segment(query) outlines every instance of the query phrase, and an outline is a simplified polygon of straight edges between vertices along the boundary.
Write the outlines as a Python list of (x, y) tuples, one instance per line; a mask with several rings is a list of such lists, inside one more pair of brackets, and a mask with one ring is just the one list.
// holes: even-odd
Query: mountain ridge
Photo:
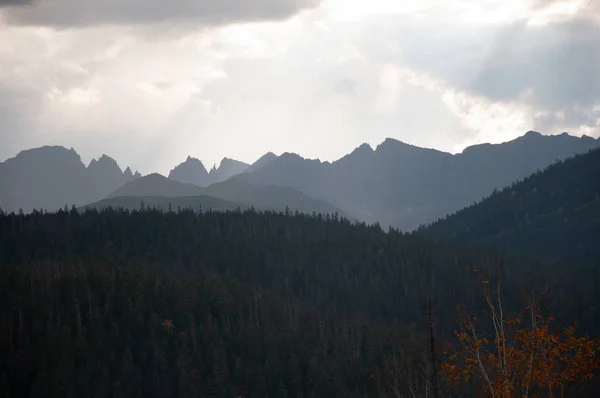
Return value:
[[(311, 198), (328, 203), (342, 212), (362, 221), (410, 230), (460, 209), (525, 176), (556, 161), (599, 146), (600, 140), (585, 136), (577, 137), (566, 134), (544, 135), (533, 130), (516, 139), (498, 144), (483, 144), (471, 146), (456, 154), (415, 146), (393, 138), (387, 138), (374, 148), (365, 142), (348, 154), (332, 162), (305, 158), (289, 151), (278, 156), (271, 152), (264, 155), (251, 165), (225, 157), (218, 166), (208, 172), (200, 160), (190, 156), (168, 174), (171, 180), (206, 187), (216, 181), (223, 182), (235, 177), (255, 185), (290, 187)], [(22, 150), (18, 155), (0, 164), (0, 205), (6, 210), (15, 211), (22, 207), (27, 212), (35, 208), (56, 209), (68, 204), (84, 205), (105, 198), (132, 180), (142, 176), (138, 173), (133, 174), (130, 168), (122, 172), (115, 160), (106, 155), (92, 160), (86, 168), (76, 150), (55, 146)], [(24, 160), (20, 167), (26, 170), (28, 161), (40, 176), (30, 175), (14, 168), (15, 159)], [(40, 153), (51, 153), (50, 159), (41, 165), (38, 158)], [(176, 170), (190, 168), (177, 177)], [(59, 172), (51, 173), (58, 165)]]
[(542, 168), (557, 160), (600, 146), (600, 141), (561, 134), (552, 136), (544, 135), (538, 132), (530, 131), (517, 139), (498, 144), (484, 144), (466, 148), (462, 153), (453, 154), (434, 149), (417, 147), (391, 138), (385, 140), (373, 150), (370, 146), (363, 144), (349, 154), (331, 163), (305, 159), (298, 155), (284, 154), (260, 169), (240, 176), (250, 182), (261, 185), (275, 184), (292, 186), (313, 197), (322, 199), (366, 222), (377, 222), (407, 230), (411, 230), (479, 200), (496, 189), (501, 188)]
[(88, 166), (83, 163), (79, 154), (72, 148), (68, 149), (61, 146), (44, 146), (40, 147), (24, 150), (0, 164), (0, 204), (6, 211), (17, 211), (21, 209), (27, 212), (36, 209), (56, 210), (65, 206), (78, 205), (83, 205), (94, 199), (104, 196), (136, 177), (122, 171), (115, 160), (106, 155), (91, 160)]

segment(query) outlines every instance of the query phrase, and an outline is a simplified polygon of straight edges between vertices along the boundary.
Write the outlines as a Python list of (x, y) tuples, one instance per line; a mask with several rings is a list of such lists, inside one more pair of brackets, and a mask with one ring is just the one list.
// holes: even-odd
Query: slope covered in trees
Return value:
[[(363, 224), (353, 224), (339, 217), (248, 211), (221, 212), (92, 210), (0, 215), (0, 377), (0, 386), (15, 396), (141, 396), (157, 397), (194, 396), (319, 396), (425, 396), (431, 389), (436, 362), (430, 359), (426, 331), (428, 302), (435, 304), (435, 337), (441, 341), (453, 330), (457, 303), (472, 303), (475, 310), (478, 295), (467, 278), (472, 266), (493, 267), (504, 262), (506, 273), (507, 308), (516, 303), (520, 291), (544, 285), (555, 292), (545, 303), (560, 322), (579, 320), (582, 330), (600, 333), (600, 317), (595, 307), (600, 289), (598, 268), (581, 266), (567, 270), (559, 264), (543, 263), (475, 248), (465, 248)], [(446, 391), (446, 396), (457, 396), (456, 391)]]
[(500, 248), (568, 262), (588, 262), (597, 264), (600, 259), (600, 150), (596, 149), (584, 154), (557, 163), (493, 194), (481, 202), (468, 207), (419, 231), (420, 234), (452, 239), (461, 242), (494, 246)]

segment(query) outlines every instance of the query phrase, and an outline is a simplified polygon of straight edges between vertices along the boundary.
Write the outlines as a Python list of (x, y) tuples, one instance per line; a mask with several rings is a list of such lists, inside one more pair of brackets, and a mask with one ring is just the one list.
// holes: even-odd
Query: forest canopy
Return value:
[[(186, 396), (404, 396), (429, 396), (433, 391), (453, 395), (437, 377), (442, 345), (453, 339), (458, 302), (468, 304), (474, 312), (486, 311), (471, 270), (475, 267), (493, 269), (502, 263), (507, 308), (518, 308), (523, 293), (543, 288), (553, 293), (542, 297), (545, 310), (556, 315), (558, 325), (578, 321), (582, 330), (598, 335), (597, 292), (598, 268), (578, 264), (576, 270), (555, 262), (542, 262), (497, 251), (457, 245), (326, 215), (247, 211), (211, 212), (184, 210), (167, 212), (150, 209), (128, 211), (116, 209), (76, 211), (67, 209), (55, 213), (7, 214), (0, 215), (0, 336), (0, 388), (18, 396), (82, 396), (134, 396), (163, 397)], [(432, 347), (438, 355), (432, 360)]]

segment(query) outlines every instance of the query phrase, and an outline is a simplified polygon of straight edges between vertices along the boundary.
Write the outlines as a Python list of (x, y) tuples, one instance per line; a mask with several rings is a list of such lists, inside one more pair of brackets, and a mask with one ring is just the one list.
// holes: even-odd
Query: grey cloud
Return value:
[(539, 115), (534, 117), (532, 129), (539, 131), (556, 131), (557, 126), (569, 127), (586, 126), (592, 127), (596, 126), (600, 126), (600, 111), (594, 112), (585, 112), (569, 109), (568, 110), (556, 113), (551, 113)]
[(31, 5), (33, 2), (33, 0), (0, 0), (0, 7), (22, 6)]
[(405, 37), (410, 38), (410, 42), (403, 43), (403, 61), (415, 69), (425, 71), (435, 77), (443, 79), (450, 85), (461, 91), (483, 96), (494, 101), (512, 101), (524, 98), (538, 111), (546, 111), (552, 114), (561, 111), (565, 113), (565, 123), (571, 126), (581, 122), (589, 126), (595, 126), (595, 120), (587, 114), (600, 100), (600, 26), (590, 21), (575, 18), (568, 21), (541, 26), (527, 26), (526, 20), (498, 28), (478, 31), (442, 29), (429, 33), (423, 27), (424, 33), (404, 28)]
[(39, 25), (59, 27), (124, 24), (149, 24), (171, 22), (191, 23), (197, 26), (215, 26), (234, 22), (264, 20), (275, 20), (287, 18), (304, 9), (315, 7), (321, 0), (174, 0), (170, 1), (160, 0), (84, 0), (0, 0), (0, 7), (4, 8), (5, 18), (9, 23), (23, 25)]
[(600, 32), (600, 27), (578, 23), (566, 23), (543, 29), (531, 29), (521, 26), (516, 26), (499, 36), (494, 46), (481, 66), (480, 72), (467, 88), (497, 100), (507, 100), (517, 98), (524, 90), (531, 89), (534, 102), (545, 109), (560, 109), (592, 105), (600, 99)]

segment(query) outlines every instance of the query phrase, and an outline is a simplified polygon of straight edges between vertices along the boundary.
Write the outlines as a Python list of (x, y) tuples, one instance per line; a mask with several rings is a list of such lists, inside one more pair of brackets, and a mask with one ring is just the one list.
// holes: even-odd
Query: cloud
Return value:
[(11, 24), (62, 27), (105, 25), (160, 24), (177, 22), (183, 24), (189, 24), (195, 27), (215, 26), (238, 22), (285, 19), (303, 10), (317, 6), (319, 0), (176, 0), (169, 1), (159, 0), (0, 0), (0, 6), (7, 22)]
[(529, 90), (532, 101), (544, 108), (552, 109), (590, 105), (597, 101), (600, 90), (600, 26), (577, 23), (563, 23), (543, 29), (529, 28), (519, 23), (499, 33), (482, 63), (479, 72), (469, 84), (468, 88), (495, 99), (515, 98)]
[(344, 95), (353, 95), (356, 90), (357, 82), (354, 80), (346, 78), (341, 78), (335, 82), (333, 86), (333, 91), (339, 94)]
[(2, 154), (14, 154), (20, 151), (29, 143), (23, 140), (22, 132), (30, 129), (33, 121), (41, 108), (40, 103), (35, 92), (5, 85), (0, 85), (0, 139), (2, 142)]
[[(519, 102), (528, 107), (535, 113), (564, 113), (566, 119), (561, 125), (579, 126), (580, 122), (597, 129), (597, 114), (591, 111), (600, 101), (600, 25), (586, 16), (600, 12), (600, 2), (593, 0), (586, 9), (586, 0), (576, 13), (562, 13), (560, 19), (554, 19), (545, 24), (531, 24), (532, 19), (539, 18), (538, 10), (544, 10), (566, 2), (557, 1), (540, 3), (527, 14), (518, 14), (512, 19), (501, 23), (484, 25), (471, 25), (453, 22), (448, 19), (423, 20), (418, 24), (411, 23), (406, 19), (392, 28), (378, 27), (370, 36), (394, 35), (399, 38), (395, 48), (398, 62), (411, 69), (426, 73), (457, 91), (498, 103)], [(541, 119), (534, 119), (531, 128), (552, 128), (552, 122), (541, 123)], [(373, 52), (382, 46), (376, 43), (369, 45)]]
[[(132, 19), (127, 12), (88, 15), (93, 26), (85, 27), (80, 10), (104, 6), (99, 2), (78, 2), (67, 29), (59, 29), (52, 17), (27, 6), (10, 6), (1, 11), (14, 24), (0, 26), (0, 161), (24, 148), (48, 144), (74, 146), (86, 161), (104, 152), (144, 172), (166, 172), (190, 154), (210, 165), (227, 156), (251, 162), (266, 152), (293, 152), (332, 161), (364, 142), (376, 145), (387, 137), (448, 151), (461, 150), (465, 145), (511, 139), (531, 128), (553, 133), (565, 131), (600, 136), (599, 76), (598, 43), (600, 35), (593, 20), (566, 13), (540, 14), (550, 7), (503, 0), (433, 0), (352, 2), (345, 0), (326, 0), (318, 7), (281, 21), (229, 24), (206, 29), (200, 15), (195, 28), (171, 11), (166, 13), (162, 26), (150, 9)], [(64, 11), (76, 0), (39, 0), (41, 9), (53, 4)], [(14, 25), (44, 19), (45, 27)], [(224, 9), (232, 0), (214, 3), (213, 8)], [(197, 16), (189, 12), (190, 22)]]

